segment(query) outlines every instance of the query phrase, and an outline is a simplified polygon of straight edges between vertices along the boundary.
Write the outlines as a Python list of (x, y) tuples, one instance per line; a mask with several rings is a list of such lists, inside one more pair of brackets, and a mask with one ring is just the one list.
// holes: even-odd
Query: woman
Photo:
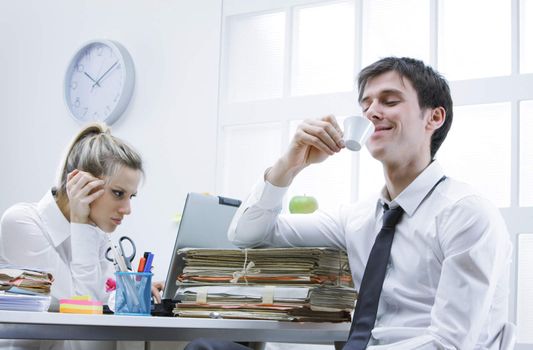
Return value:
[[(95, 300), (106, 302), (108, 297), (105, 289), (106, 279), (113, 276), (114, 272), (112, 264), (106, 260), (105, 255), (108, 245), (108, 237), (131, 211), (130, 201), (136, 194), (143, 172), (142, 160), (139, 154), (123, 141), (113, 136), (104, 124), (91, 124), (84, 128), (74, 139), (67, 151), (66, 157), (61, 169), (57, 186), (48, 191), (38, 203), (22, 203), (14, 205), (5, 212), (0, 222), (0, 260), (6, 263), (39, 269), (52, 273), (54, 280), (50, 294), (57, 299), (78, 295), (89, 295)], [(103, 348), (102, 343), (63, 342), (59, 348), (69, 349), (74, 348)], [(7, 341), (15, 348), (32, 349), (49, 348), (38, 342)], [(57, 346), (55, 341), (53, 348)]]

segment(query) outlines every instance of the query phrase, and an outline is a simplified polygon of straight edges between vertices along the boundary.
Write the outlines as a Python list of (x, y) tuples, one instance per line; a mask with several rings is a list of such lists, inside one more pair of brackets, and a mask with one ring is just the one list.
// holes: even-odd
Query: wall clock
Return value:
[(94, 121), (104, 122), (109, 125), (116, 121), (126, 109), (131, 99), (134, 90), (135, 74), (133, 62), (128, 52), (123, 46), (116, 42), (108, 40), (94, 40), (86, 43), (77, 51), (69, 63), (64, 80), (64, 95), (66, 103), (72, 117), (82, 123)]

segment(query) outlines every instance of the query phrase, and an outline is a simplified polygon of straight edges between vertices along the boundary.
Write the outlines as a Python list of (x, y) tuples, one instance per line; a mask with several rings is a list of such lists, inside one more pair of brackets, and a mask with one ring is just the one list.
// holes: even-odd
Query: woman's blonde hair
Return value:
[(93, 176), (101, 178), (114, 175), (120, 167), (125, 166), (135, 170), (139, 170), (144, 173), (141, 157), (133, 148), (120, 139), (112, 135), (108, 126), (101, 123), (91, 123), (82, 129), (74, 138), (70, 145), (67, 149), (67, 153), (59, 174), (58, 195), (62, 196), (66, 196), (66, 189), (67, 177), (69, 173), (76, 169), (91, 173)]

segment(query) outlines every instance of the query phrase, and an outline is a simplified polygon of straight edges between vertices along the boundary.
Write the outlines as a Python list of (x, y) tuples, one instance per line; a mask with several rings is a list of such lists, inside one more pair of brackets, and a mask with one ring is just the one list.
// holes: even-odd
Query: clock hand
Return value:
[(117, 60), (111, 67), (106, 70), (98, 80), (94, 83), (92, 87), (96, 86), (96, 85), (100, 86), (99, 83), (107, 74), (108, 73), (117, 65), (119, 61)]
[(99, 85), (100, 84), (86, 72), (84, 70), (84, 73), (89, 79), (95, 83), (95, 85), (101, 86)]

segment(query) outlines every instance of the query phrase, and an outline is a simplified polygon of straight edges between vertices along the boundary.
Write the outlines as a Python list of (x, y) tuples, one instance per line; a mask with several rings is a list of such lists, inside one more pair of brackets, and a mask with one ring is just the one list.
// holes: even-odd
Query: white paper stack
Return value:
[(28, 311), (43, 312), (48, 310), (50, 306), (51, 300), (51, 296), (39, 295), (16, 294), (4, 291), (0, 291), (0, 309), (4, 310), (23, 311)]
[(47, 311), (51, 302), (50, 291), (53, 279), (50, 273), (32, 269), (2, 265), (0, 268), (0, 310), (6, 310), (29, 311)]

